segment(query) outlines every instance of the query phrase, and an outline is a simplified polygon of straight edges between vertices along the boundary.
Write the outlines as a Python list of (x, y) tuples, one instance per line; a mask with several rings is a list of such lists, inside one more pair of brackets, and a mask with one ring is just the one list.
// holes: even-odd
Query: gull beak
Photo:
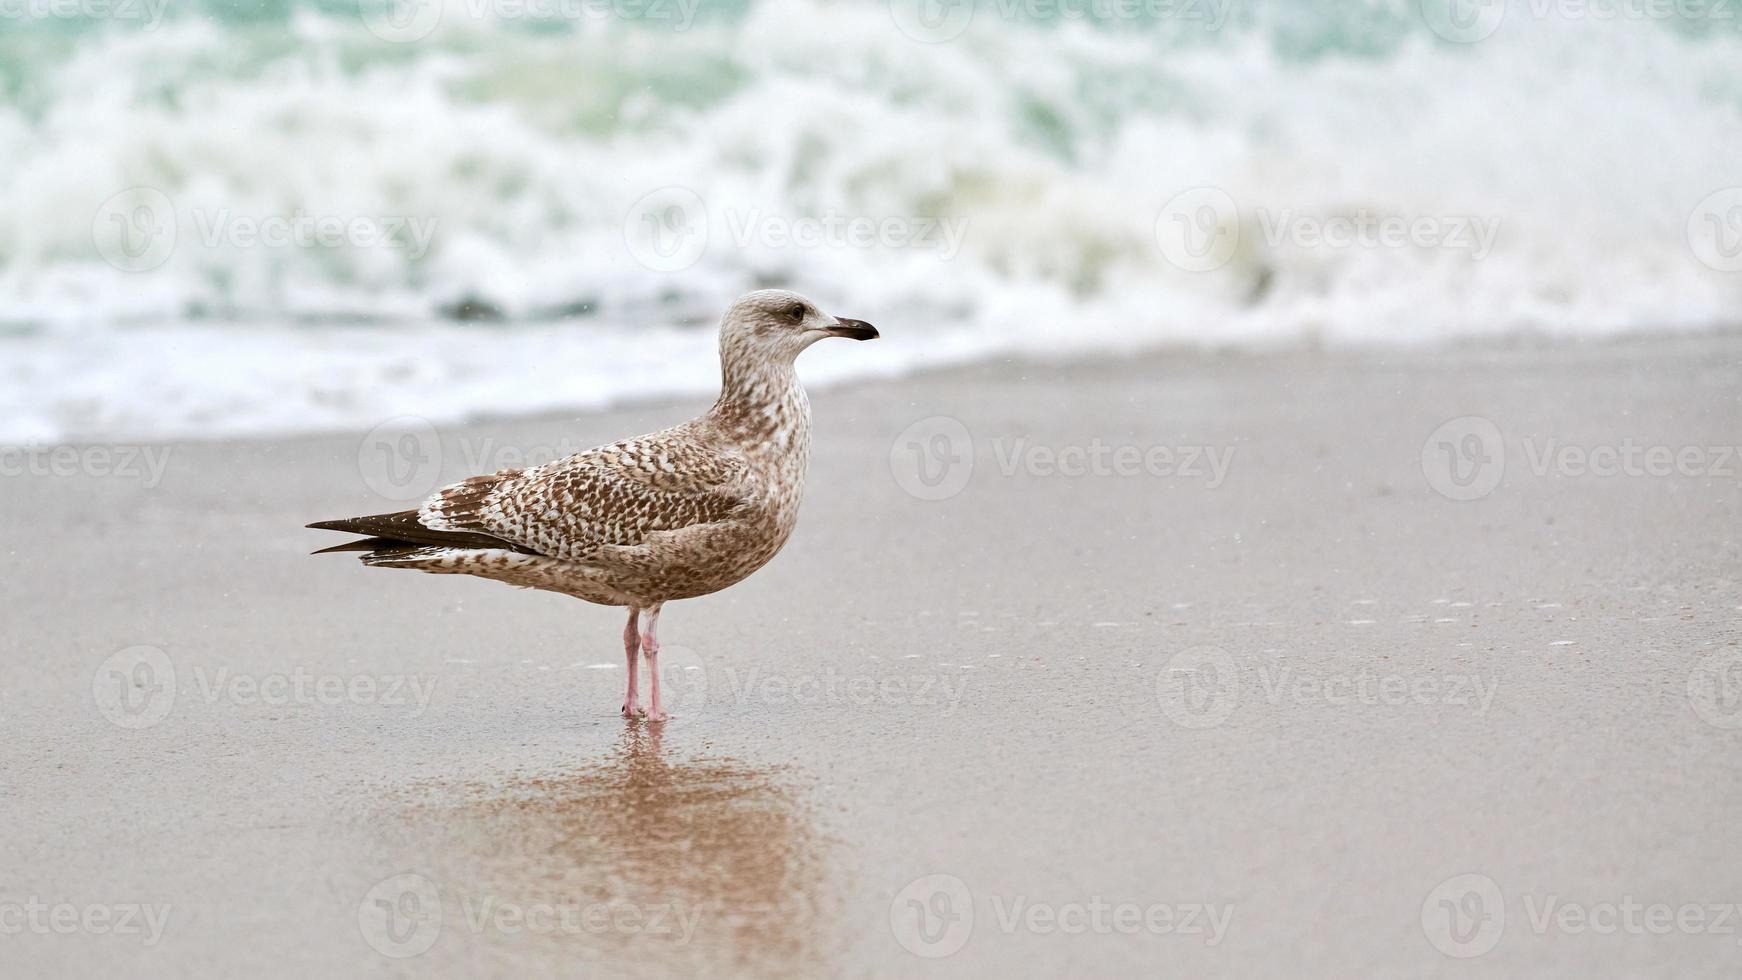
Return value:
[(836, 325), (827, 330), (830, 336), (849, 338), (862, 341), (875, 339), (880, 336), (876, 328), (864, 321), (845, 318), (836, 318)]

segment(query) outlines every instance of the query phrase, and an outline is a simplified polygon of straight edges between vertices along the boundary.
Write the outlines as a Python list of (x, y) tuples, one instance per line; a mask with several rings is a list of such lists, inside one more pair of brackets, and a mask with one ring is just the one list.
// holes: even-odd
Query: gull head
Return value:
[(817, 341), (831, 336), (870, 341), (880, 335), (872, 325), (863, 321), (834, 316), (821, 310), (816, 304), (794, 292), (777, 289), (765, 289), (746, 294), (734, 302), (723, 316), (720, 328), (722, 353), (729, 360), (747, 357), (757, 360), (790, 363), (805, 349)]

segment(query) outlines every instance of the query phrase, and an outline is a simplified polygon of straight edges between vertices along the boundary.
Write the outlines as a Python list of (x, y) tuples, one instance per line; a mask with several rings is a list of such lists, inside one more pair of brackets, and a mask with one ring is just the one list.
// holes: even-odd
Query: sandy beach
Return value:
[(815, 454), (799, 531), (773, 564), (729, 592), (668, 606), (661, 623), (674, 719), (660, 727), (621, 720), (620, 612), (482, 581), (365, 568), (346, 556), (308, 556), (336, 539), (302, 524), (403, 506), (395, 494), (648, 431), (706, 407), (696, 398), (589, 414), (240, 442), (9, 450), (0, 487), (9, 570), (1, 628), (0, 973), (8, 977), (393, 976), (1734, 976), (1742, 959), (1742, 877), (1732, 840), (1742, 797), (1742, 458), (1742, 337), (1562, 346), (1518, 345), (1398, 353), (1154, 354), (1061, 367), (1008, 363), (814, 392)]

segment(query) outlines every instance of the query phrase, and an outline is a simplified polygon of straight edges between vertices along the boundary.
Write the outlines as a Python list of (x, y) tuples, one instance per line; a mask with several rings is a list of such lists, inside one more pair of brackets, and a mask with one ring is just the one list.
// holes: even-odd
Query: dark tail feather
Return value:
[(306, 526), (312, 529), (332, 530), (368, 536), (368, 540), (352, 542), (315, 552), (320, 553), (424, 546), (497, 549), (505, 549), (530, 553), (529, 549), (486, 533), (432, 529), (422, 524), (416, 509), (356, 518), (315, 522)]
[(402, 538), (406, 532), (430, 534), (446, 533), (424, 527), (418, 520), (418, 512), (414, 510), (345, 519), (320, 521), (305, 525), (311, 529), (332, 530), (379, 537)]
[(401, 548), (418, 547), (408, 542), (376, 537), (352, 540), (352, 541), (311, 552), (312, 555), (347, 552), (365, 552)]

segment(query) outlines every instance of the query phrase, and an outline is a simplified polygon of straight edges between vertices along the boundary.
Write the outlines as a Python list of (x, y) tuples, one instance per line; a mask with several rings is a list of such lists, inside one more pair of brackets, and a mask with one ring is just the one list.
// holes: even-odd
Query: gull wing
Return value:
[(477, 476), (435, 491), (417, 511), (418, 523), (435, 531), (479, 535), (509, 543), (515, 549), (566, 560), (585, 560), (606, 546), (635, 546), (645, 543), (651, 534), (724, 521), (749, 502), (751, 494), (748, 463), (740, 455), (719, 451), (670, 430), (603, 446), (537, 467)]

